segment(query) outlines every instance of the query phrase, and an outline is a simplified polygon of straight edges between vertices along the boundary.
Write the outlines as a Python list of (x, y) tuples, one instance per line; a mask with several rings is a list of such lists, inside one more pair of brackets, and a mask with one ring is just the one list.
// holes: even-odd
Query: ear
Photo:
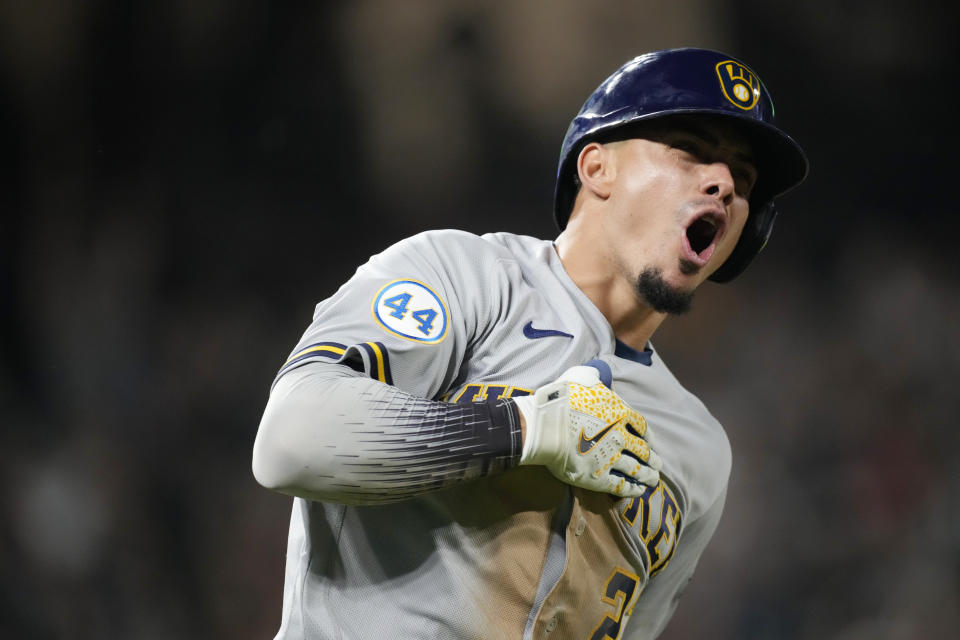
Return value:
[(616, 172), (615, 159), (611, 149), (604, 145), (597, 142), (590, 142), (582, 149), (577, 160), (578, 175), (583, 189), (601, 199), (607, 199), (610, 195)]

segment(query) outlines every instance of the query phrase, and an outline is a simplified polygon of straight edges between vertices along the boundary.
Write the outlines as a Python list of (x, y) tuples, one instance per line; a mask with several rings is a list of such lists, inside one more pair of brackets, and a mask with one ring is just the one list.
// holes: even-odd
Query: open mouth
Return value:
[(719, 234), (721, 221), (711, 214), (705, 214), (694, 220), (686, 229), (686, 235), (690, 247), (699, 257), (706, 259), (710, 256), (705, 254), (714, 243)]

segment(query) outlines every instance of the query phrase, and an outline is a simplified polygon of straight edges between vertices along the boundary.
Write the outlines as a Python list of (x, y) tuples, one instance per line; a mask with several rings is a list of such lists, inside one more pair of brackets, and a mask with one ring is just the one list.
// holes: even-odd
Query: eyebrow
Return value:
[[(708, 130), (702, 128), (694, 123), (687, 122), (682, 125), (681, 130), (691, 134), (699, 138), (704, 142), (714, 147), (720, 147), (721, 143), (720, 139)], [(756, 161), (754, 156), (750, 153), (739, 151), (734, 152), (734, 158), (739, 161), (748, 163), (756, 167)]]

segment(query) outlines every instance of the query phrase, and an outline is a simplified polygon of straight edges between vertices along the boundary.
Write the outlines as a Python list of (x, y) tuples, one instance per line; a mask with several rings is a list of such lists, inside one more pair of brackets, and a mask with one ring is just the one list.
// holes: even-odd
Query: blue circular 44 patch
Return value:
[(431, 343), (438, 343), (447, 335), (448, 315), (446, 304), (430, 287), (416, 280), (405, 279), (390, 282), (379, 291), (373, 302), (372, 309), (373, 315), (382, 326), (390, 332), (400, 337), (420, 342)]

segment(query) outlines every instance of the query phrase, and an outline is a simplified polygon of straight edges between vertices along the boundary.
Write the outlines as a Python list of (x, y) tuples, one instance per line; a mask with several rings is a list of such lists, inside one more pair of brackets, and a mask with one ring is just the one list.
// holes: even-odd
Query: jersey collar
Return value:
[(615, 341), (615, 356), (636, 362), (650, 367), (652, 363), (652, 356), (653, 350), (648, 342), (644, 350), (640, 351), (633, 348), (617, 339)]

